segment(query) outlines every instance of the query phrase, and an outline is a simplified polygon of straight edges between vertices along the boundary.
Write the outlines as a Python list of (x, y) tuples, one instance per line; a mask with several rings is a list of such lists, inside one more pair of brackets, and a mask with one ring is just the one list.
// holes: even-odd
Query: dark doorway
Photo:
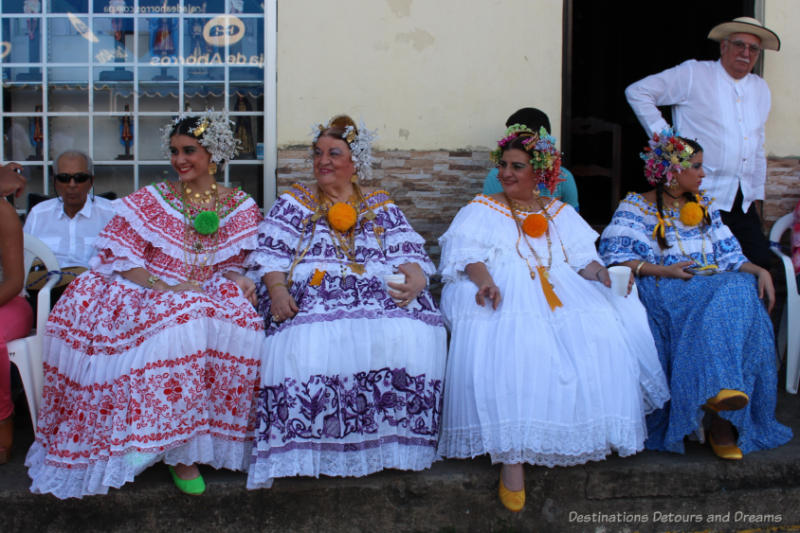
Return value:
[[(595, 0), (565, 0), (562, 131), (565, 166), (571, 170), (576, 167), (583, 170), (584, 176), (575, 175), (578, 185), (581, 214), (594, 226), (603, 226), (608, 223), (619, 198), (612, 199), (613, 179), (606, 176), (614, 166), (614, 140), (618, 147), (619, 194), (624, 196), (627, 191), (642, 191), (647, 189), (638, 154), (647, 141), (646, 134), (625, 100), (624, 89), (632, 82), (690, 59), (718, 59), (720, 45), (705, 38), (714, 25), (741, 16), (754, 16), (754, 0), (678, 0), (668, 3), (621, 0), (614, 2), (599, 2)], [(668, 108), (661, 110), (669, 123), (671, 119)]]

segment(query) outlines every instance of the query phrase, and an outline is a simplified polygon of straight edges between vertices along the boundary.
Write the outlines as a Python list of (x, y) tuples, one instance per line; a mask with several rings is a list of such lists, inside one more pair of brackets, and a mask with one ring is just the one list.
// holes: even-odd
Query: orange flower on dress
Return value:
[(702, 220), (704, 216), (702, 207), (697, 202), (686, 202), (680, 212), (680, 219), (683, 224), (687, 226), (697, 226)]
[(332, 205), (328, 211), (328, 215), (327, 216), (330, 226), (336, 230), (343, 233), (346, 232), (352, 228), (356, 222), (357, 218), (357, 214), (354, 208), (349, 204), (342, 202), (337, 202)]
[(522, 228), (525, 233), (531, 237), (537, 238), (543, 235), (547, 229), (548, 224), (546, 218), (541, 214), (537, 213), (526, 216), (522, 224)]
[(320, 286), (324, 278), (325, 272), (324, 270), (315, 269), (315, 270), (309, 283), (310, 286)]

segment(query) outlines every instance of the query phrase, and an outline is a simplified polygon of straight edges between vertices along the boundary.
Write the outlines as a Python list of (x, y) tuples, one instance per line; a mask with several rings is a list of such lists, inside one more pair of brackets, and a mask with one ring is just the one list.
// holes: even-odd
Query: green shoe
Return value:
[(168, 466), (171, 476), (176, 487), (183, 493), (194, 496), (203, 494), (206, 488), (202, 474), (190, 480), (185, 480), (178, 477), (172, 466)]

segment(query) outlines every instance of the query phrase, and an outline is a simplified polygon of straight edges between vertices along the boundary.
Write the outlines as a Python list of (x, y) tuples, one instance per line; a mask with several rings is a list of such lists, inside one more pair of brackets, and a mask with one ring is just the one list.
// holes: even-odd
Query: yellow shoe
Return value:
[(707, 400), (706, 407), (715, 412), (724, 411), (730, 411), (742, 409), (749, 403), (749, 398), (747, 394), (741, 391), (730, 389), (721, 389), (716, 396)]
[(740, 460), (744, 457), (741, 451), (735, 444), (727, 445), (719, 445), (715, 443), (713, 435), (709, 433), (709, 442), (714, 453), (720, 458), (730, 460)]
[(525, 490), (513, 491), (508, 490), (504, 485), (501, 477), (499, 483), (498, 491), (499, 499), (507, 509), (513, 512), (518, 512), (523, 509), (525, 502)]

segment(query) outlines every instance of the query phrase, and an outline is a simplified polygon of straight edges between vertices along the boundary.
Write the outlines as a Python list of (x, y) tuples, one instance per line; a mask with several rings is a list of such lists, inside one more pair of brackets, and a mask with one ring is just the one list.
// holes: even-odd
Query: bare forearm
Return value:
[(285, 290), (288, 294), (288, 287), (286, 281), (287, 280), (286, 273), (279, 271), (274, 271), (266, 273), (262, 276), (262, 280), (267, 288), (271, 298), (274, 299), (276, 291)]
[(478, 262), (469, 264), (465, 267), (465, 271), (470, 280), (478, 287), (489, 286), (494, 286), (495, 284), (493, 279), (486, 266), (483, 262)]
[(135, 268), (130, 270), (118, 273), (124, 278), (136, 284), (146, 288), (151, 288), (157, 290), (168, 290), (171, 286), (144, 268)]
[(739, 270), (741, 272), (749, 273), (758, 276), (764, 271), (764, 269), (754, 264), (749, 262), (744, 262), (741, 266)]

